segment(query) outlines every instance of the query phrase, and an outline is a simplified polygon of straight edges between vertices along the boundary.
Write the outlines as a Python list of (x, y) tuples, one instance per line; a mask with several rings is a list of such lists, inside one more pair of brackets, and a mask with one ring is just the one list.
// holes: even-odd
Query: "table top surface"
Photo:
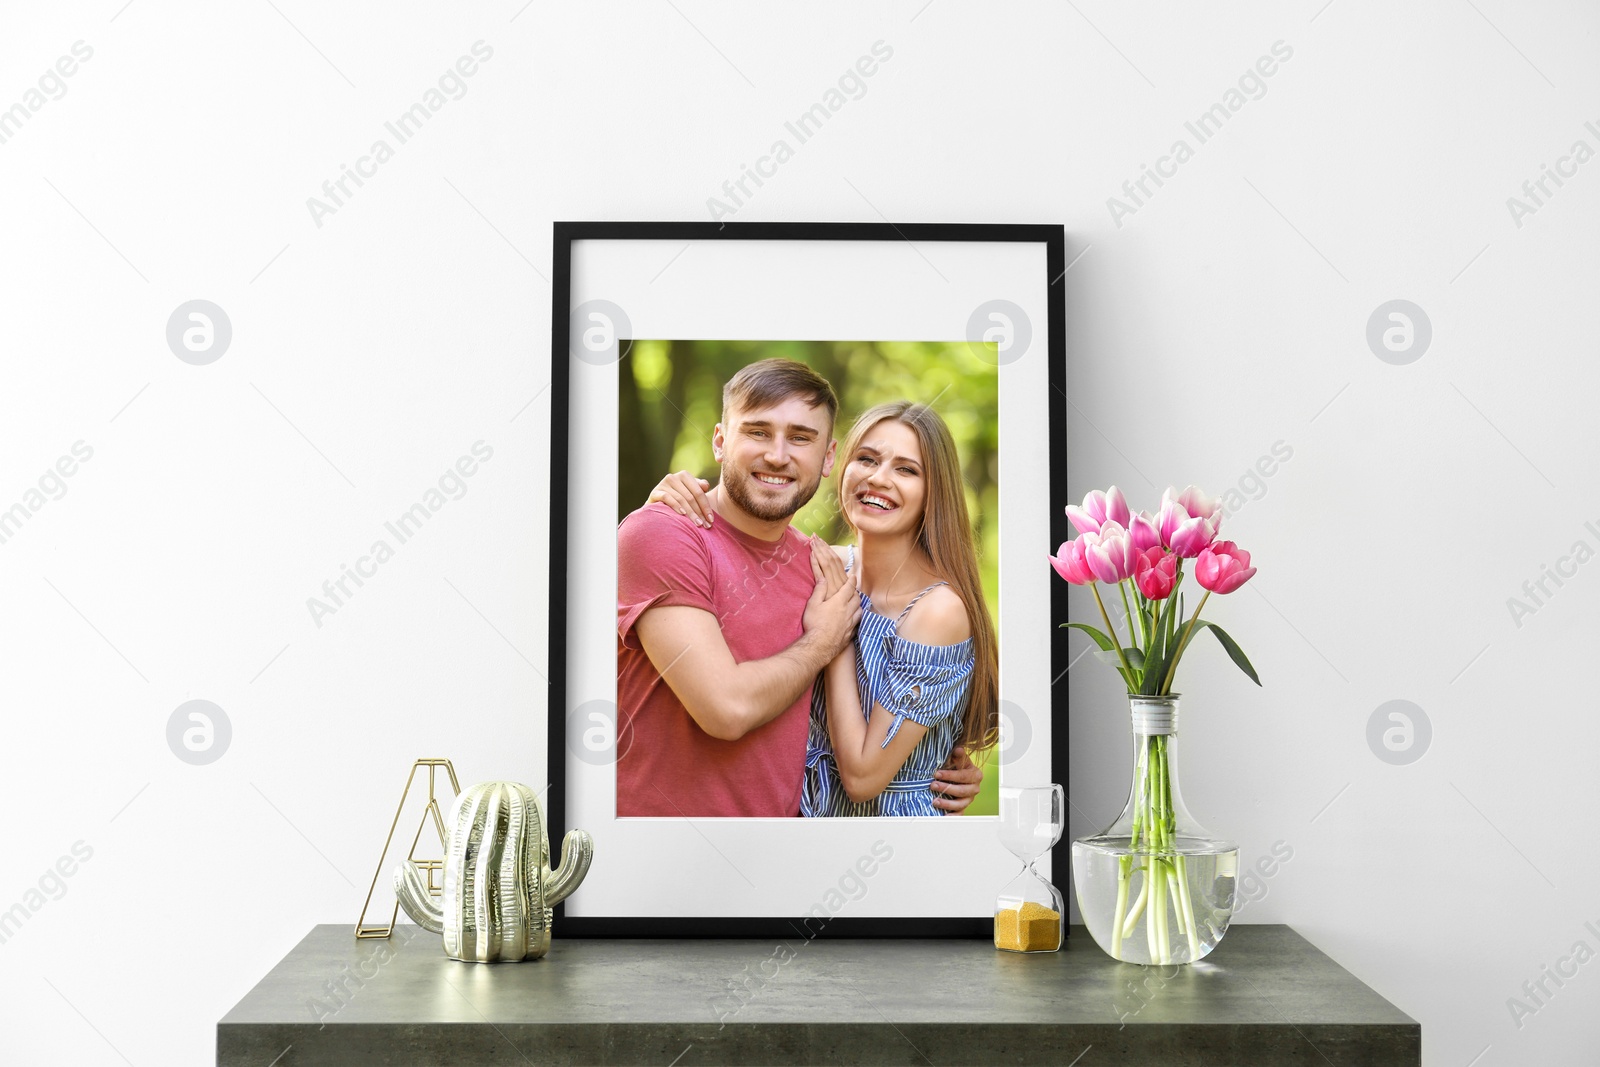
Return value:
[(1412, 1020), (1286, 925), (1235, 925), (1214, 952), (1199, 964), (1161, 968), (1120, 964), (1103, 954), (1082, 926), (1072, 928), (1067, 946), (1057, 953), (1015, 954), (975, 940), (621, 940), (556, 938), (546, 958), (515, 964), (473, 964), (446, 959), (439, 936), (402, 924), (389, 940), (356, 940), (348, 925), (318, 925), (220, 1021), (221, 1028), (258, 1024), (348, 1025), (457, 1023), (526, 1026), (544, 1024), (817, 1024), (956, 1023), (976, 1026), (1014, 1024), (1146, 1026), (1204, 1024), (1346, 1027), (1416, 1027)]

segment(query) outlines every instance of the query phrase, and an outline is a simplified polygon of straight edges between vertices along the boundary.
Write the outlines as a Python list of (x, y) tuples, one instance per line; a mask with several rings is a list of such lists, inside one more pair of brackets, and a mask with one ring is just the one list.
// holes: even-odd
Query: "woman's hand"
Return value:
[(685, 470), (666, 475), (648, 497), (646, 503), (663, 502), (682, 515), (689, 517), (699, 526), (709, 529), (713, 520), (713, 511), (707, 495), (710, 485), (707, 480), (696, 478)]
[(813, 534), (809, 538), (814, 575), (818, 581), (826, 581), (826, 595), (831, 598), (842, 586), (849, 585), (855, 592), (858, 587), (858, 575), (846, 569), (843, 562), (836, 551), (817, 535)]
[(793, 648), (807, 642), (822, 654), (817, 668), (826, 668), (844, 652), (853, 649), (853, 637), (861, 615), (861, 606), (852, 577), (845, 572), (837, 556), (829, 546), (814, 535), (810, 538), (810, 564), (815, 585), (805, 606), (802, 618), (802, 639)]

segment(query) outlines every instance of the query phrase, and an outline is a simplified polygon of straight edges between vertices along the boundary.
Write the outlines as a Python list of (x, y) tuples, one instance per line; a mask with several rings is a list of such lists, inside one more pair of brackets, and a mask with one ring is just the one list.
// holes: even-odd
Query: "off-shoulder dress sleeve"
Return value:
[(881, 747), (887, 747), (907, 717), (928, 729), (964, 713), (974, 659), (971, 640), (948, 646), (930, 646), (895, 638), (885, 668), (886, 687), (882, 690), (881, 704), (895, 717)]

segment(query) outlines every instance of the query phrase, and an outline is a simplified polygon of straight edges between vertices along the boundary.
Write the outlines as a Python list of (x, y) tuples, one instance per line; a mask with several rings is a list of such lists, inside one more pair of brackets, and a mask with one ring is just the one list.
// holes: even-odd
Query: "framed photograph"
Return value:
[[(553, 847), (573, 827), (595, 837), (592, 872), (557, 912), (567, 936), (991, 936), (995, 896), (1021, 866), (998, 838), (998, 789), (1067, 782), (1066, 673), (1066, 584), (1054, 580), (1046, 558), (1067, 537), (1064, 234), (1058, 225), (556, 223), (554, 261), (547, 821)], [(959, 813), (944, 796), (940, 770), (972, 761), (982, 782)], [(1070, 842), (1062, 841), (1036, 868), (1067, 894)]]

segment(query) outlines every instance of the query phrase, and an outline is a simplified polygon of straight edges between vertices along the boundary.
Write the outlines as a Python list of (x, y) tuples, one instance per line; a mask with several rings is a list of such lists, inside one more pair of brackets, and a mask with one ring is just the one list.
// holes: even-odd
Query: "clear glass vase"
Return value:
[(1128, 805), (1116, 821), (1102, 832), (1076, 840), (1071, 848), (1075, 889), (1082, 919), (1097, 944), (1115, 959), (1130, 963), (1163, 965), (1192, 963), (1209, 954), (1225, 934), (1233, 911), (1238, 845), (1213, 836), (1192, 817), (1183, 803), (1178, 783), (1177, 738), (1179, 695), (1147, 696), (1129, 694), (1134, 762)]

